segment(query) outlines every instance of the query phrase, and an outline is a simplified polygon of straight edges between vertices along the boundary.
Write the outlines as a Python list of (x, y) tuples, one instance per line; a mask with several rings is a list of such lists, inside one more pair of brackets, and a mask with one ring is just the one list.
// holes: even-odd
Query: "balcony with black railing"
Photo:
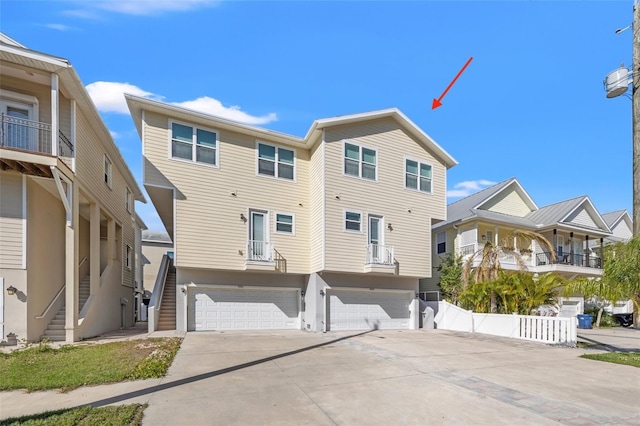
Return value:
[[(9, 148), (17, 150), (50, 155), (54, 155), (52, 140), (52, 127), (50, 124), (2, 114), (0, 116), (0, 148)], [(74, 158), (74, 146), (66, 135), (59, 131), (56, 139), (57, 145), (57, 149), (56, 156), (64, 158)]]
[(547, 252), (536, 253), (536, 265), (541, 266), (554, 264), (559, 265), (564, 265), (584, 267), (602, 269), (602, 261), (600, 257), (574, 253), (557, 253), (553, 259), (551, 253)]

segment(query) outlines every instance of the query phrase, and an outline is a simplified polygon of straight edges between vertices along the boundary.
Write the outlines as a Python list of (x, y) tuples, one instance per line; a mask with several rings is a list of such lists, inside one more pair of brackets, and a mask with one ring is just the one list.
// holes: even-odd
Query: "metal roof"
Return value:
[(547, 226), (555, 224), (559, 222), (563, 219), (584, 201), (586, 197), (582, 196), (572, 199), (563, 201), (546, 206), (541, 207), (536, 211), (529, 213), (526, 217), (535, 223), (542, 226)]
[(141, 235), (141, 239), (144, 241), (149, 242), (168, 243), (172, 244), (172, 241), (168, 233), (159, 231), (142, 230)]

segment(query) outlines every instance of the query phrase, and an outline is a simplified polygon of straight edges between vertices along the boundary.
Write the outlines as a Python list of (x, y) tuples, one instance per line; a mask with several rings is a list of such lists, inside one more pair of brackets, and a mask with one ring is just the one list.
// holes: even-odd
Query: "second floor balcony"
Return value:
[(50, 124), (2, 114), (0, 117), (0, 148), (8, 148), (27, 152), (51, 155), (68, 159), (74, 158), (74, 146), (68, 137), (59, 131), (57, 137), (53, 138), (52, 133), (52, 127)]
[(555, 259), (552, 260), (551, 252), (541, 252), (536, 254), (536, 262), (535, 266), (542, 266), (555, 264), (558, 265), (568, 265), (602, 269), (602, 259), (595, 255), (587, 255), (580, 253), (568, 253), (566, 252), (555, 255)]
[(366, 245), (365, 272), (373, 272), (394, 273), (396, 268), (394, 256), (394, 246), (389, 245), (371, 244)]

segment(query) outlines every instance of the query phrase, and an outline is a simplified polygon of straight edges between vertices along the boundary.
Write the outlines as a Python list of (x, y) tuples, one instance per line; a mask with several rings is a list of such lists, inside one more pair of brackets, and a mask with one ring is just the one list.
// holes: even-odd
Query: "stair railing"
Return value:
[(151, 297), (148, 307), (148, 331), (149, 333), (157, 331), (160, 314), (159, 314), (167, 276), (171, 264), (171, 260), (169, 256), (165, 254), (161, 261)]
[(65, 287), (64, 283), (60, 289), (41, 315), (37, 316), (35, 316), (35, 319), (41, 319), (47, 316), (48, 313), (55, 304), (55, 303), (60, 297), (64, 292), (66, 285)]

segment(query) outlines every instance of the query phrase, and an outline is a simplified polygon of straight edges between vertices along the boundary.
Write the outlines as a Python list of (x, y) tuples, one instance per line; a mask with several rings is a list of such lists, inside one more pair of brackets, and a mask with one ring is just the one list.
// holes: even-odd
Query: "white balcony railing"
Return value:
[(366, 264), (390, 265), (394, 265), (394, 246), (372, 244), (367, 245), (366, 260)]
[(459, 251), (462, 256), (464, 256), (473, 255), (477, 250), (477, 244), (473, 243), (472, 244), (464, 245), (460, 247)]
[(247, 244), (247, 261), (268, 262), (274, 262), (274, 248), (273, 243), (269, 242), (253, 240), (249, 240)]

